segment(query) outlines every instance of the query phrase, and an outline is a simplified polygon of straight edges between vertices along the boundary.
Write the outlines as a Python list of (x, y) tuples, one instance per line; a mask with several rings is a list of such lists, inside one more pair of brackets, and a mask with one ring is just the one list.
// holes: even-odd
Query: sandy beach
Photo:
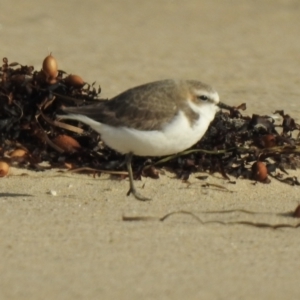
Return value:
[[(242, 221), (257, 223), (296, 225), (299, 221), (288, 214), (300, 203), (299, 186), (289, 186), (271, 178), (271, 184), (253, 184), (251, 180), (238, 179), (232, 185), (219, 174), (212, 174), (204, 183), (192, 175), (190, 187), (167, 172), (157, 180), (146, 178), (135, 182), (144, 195), (152, 197), (152, 201), (142, 202), (126, 196), (128, 180), (115, 180), (106, 175), (99, 177), (51, 171), (35, 172), (24, 169), (12, 168), (9, 176), (0, 179), (0, 299), (236, 299), (299, 299), (300, 264), (299, 259), (299, 228), (261, 228), (229, 222)], [(247, 113), (269, 114), (282, 108), (300, 123), (300, 38), (300, 3), (295, 0), (274, 0), (254, 1), (238, 0), (214, 1), (202, 0), (104, 1), (73, 1), (1, 0), (0, 12), (1, 57), (40, 69), (45, 56), (52, 52), (58, 62), (60, 69), (82, 76), (89, 84), (95, 81), (102, 86), (102, 97), (109, 98), (131, 87), (147, 82), (168, 78), (196, 79), (213, 85), (224, 102), (233, 106), (247, 102)], [(175, 211), (189, 211), (204, 221), (214, 220), (220, 223), (201, 223), (191, 215), (176, 214), (163, 221), (156, 220), (125, 222), (122, 216), (149, 216), (158, 218)], [(222, 186), (227, 189), (202, 186), (205, 182)], [(300, 176), (300, 170), (288, 170), (290, 176)]]

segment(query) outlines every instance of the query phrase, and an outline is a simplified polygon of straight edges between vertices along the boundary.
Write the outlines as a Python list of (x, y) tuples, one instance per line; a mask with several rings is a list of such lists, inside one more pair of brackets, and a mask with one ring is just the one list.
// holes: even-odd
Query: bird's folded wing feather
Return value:
[(95, 105), (91, 105), (79, 107), (70, 107), (63, 109), (67, 113), (84, 115), (98, 122), (112, 126), (123, 126), (140, 130), (160, 130), (164, 125), (172, 120), (178, 112), (178, 107), (174, 101), (172, 91), (175, 91), (171, 81), (162, 81), (163, 88), (156, 83), (156, 84), (151, 83), (128, 90), (115, 97), (110, 100), (104, 101)]

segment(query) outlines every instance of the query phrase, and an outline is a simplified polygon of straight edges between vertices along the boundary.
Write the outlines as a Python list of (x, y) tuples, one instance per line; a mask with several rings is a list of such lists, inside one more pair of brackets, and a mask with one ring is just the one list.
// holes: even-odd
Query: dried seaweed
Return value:
[[(48, 162), (50, 167), (83, 170), (99, 170), (107, 173), (124, 175), (125, 167), (123, 163), (124, 157), (106, 146), (99, 135), (87, 126), (76, 121), (61, 122), (56, 119), (56, 115), (61, 113), (62, 106), (86, 105), (100, 101), (108, 101), (100, 97), (101, 87), (96, 88), (94, 83), (90, 85), (86, 83), (77, 75), (69, 75), (65, 71), (56, 69), (57, 65), (50, 54), (43, 62), (43, 70), (37, 71), (33, 67), (14, 62), (9, 64), (7, 57), (3, 59), (3, 64), (0, 70), (0, 155), (2, 160), (28, 168), (40, 171), (48, 168), (40, 166), (42, 162)], [(272, 178), (291, 185), (300, 185), (297, 178), (288, 176), (287, 169), (297, 169), (300, 165), (300, 125), (289, 115), (282, 110), (278, 110), (269, 116), (255, 114), (251, 116), (244, 115), (246, 104), (244, 103), (236, 107), (228, 107), (218, 113), (203, 138), (191, 148), (178, 154), (167, 157), (135, 157), (133, 164), (135, 179), (144, 177), (158, 178), (162, 168), (172, 171), (181, 179), (187, 183), (190, 174), (197, 172), (219, 173), (228, 180), (230, 175), (239, 178), (245, 178), (266, 183), (270, 182), (268, 175)], [(10, 157), (10, 153), (16, 149), (23, 149), (27, 154), (18, 159)], [(50, 67), (45, 65), (47, 59), (51, 61)]]

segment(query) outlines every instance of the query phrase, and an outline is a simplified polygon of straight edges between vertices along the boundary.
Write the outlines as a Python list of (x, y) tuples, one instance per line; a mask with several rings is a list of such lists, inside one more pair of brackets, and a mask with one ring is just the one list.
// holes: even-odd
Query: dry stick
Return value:
[(36, 114), (35, 116), (37, 124), (38, 124), (41, 130), (41, 135), (42, 133), (43, 137), (48, 144), (50, 146), (60, 153), (63, 153), (64, 151), (63, 149), (59, 147), (50, 140), (42, 127), (39, 122), (38, 119), (40, 115), (41, 114)]
[(206, 183), (201, 186), (203, 187), (212, 187), (217, 188), (225, 192), (233, 193), (236, 191), (232, 191), (227, 188), (223, 186), (218, 184)]
[(128, 172), (126, 171), (113, 171), (97, 169), (92, 168), (88, 167), (81, 167), (83, 168), (79, 168), (68, 170), (67, 172), (79, 173), (80, 172), (86, 171), (102, 173), (110, 174), (115, 175), (128, 175)]
[(258, 154), (275, 153), (275, 152), (282, 153), (292, 154), (292, 153), (296, 154), (300, 154), (300, 146), (289, 146), (286, 145), (282, 146), (277, 146), (268, 148), (260, 149), (252, 147), (250, 148), (240, 147), (232, 148), (221, 150), (214, 150), (216, 151), (201, 149), (192, 149), (186, 150), (177, 154), (165, 157), (154, 163), (154, 165), (158, 165), (166, 162), (172, 159), (182, 156), (194, 153), (202, 153), (216, 155), (224, 154), (232, 151), (237, 150), (242, 153), (248, 153), (252, 151), (258, 151)]
[[(56, 100), (56, 96), (53, 96), (52, 98), (40, 105), (39, 110), (40, 115), (41, 115), (46, 122), (53, 126), (56, 126), (67, 130), (72, 131), (76, 133), (81, 134), (85, 131), (84, 130), (78, 127), (70, 125), (66, 123), (61, 122), (56, 120), (53, 120), (48, 117), (43, 113), (43, 109), (45, 109), (48, 107)], [(56, 95), (61, 97), (63, 95), (61, 95), (54, 93)], [(73, 99), (77, 100), (76, 98), (72, 99), (75, 100)], [(70, 96), (69, 98), (71, 98)]]

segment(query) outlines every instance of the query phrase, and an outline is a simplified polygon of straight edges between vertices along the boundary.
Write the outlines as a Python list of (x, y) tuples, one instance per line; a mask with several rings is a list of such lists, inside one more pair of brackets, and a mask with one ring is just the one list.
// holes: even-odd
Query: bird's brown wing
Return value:
[(163, 127), (166, 123), (170, 122), (178, 112), (178, 108), (177, 101), (174, 101), (174, 95), (178, 97), (177, 86), (173, 80), (165, 80), (147, 84), (130, 89), (107, 101), (102, 102), (98, 104), (80, 107), (68, 108), (63, 110), (68, 113), (84, 115), (96, 121), (113, 126), (123, 126), (140, 130), (158, 130)]

